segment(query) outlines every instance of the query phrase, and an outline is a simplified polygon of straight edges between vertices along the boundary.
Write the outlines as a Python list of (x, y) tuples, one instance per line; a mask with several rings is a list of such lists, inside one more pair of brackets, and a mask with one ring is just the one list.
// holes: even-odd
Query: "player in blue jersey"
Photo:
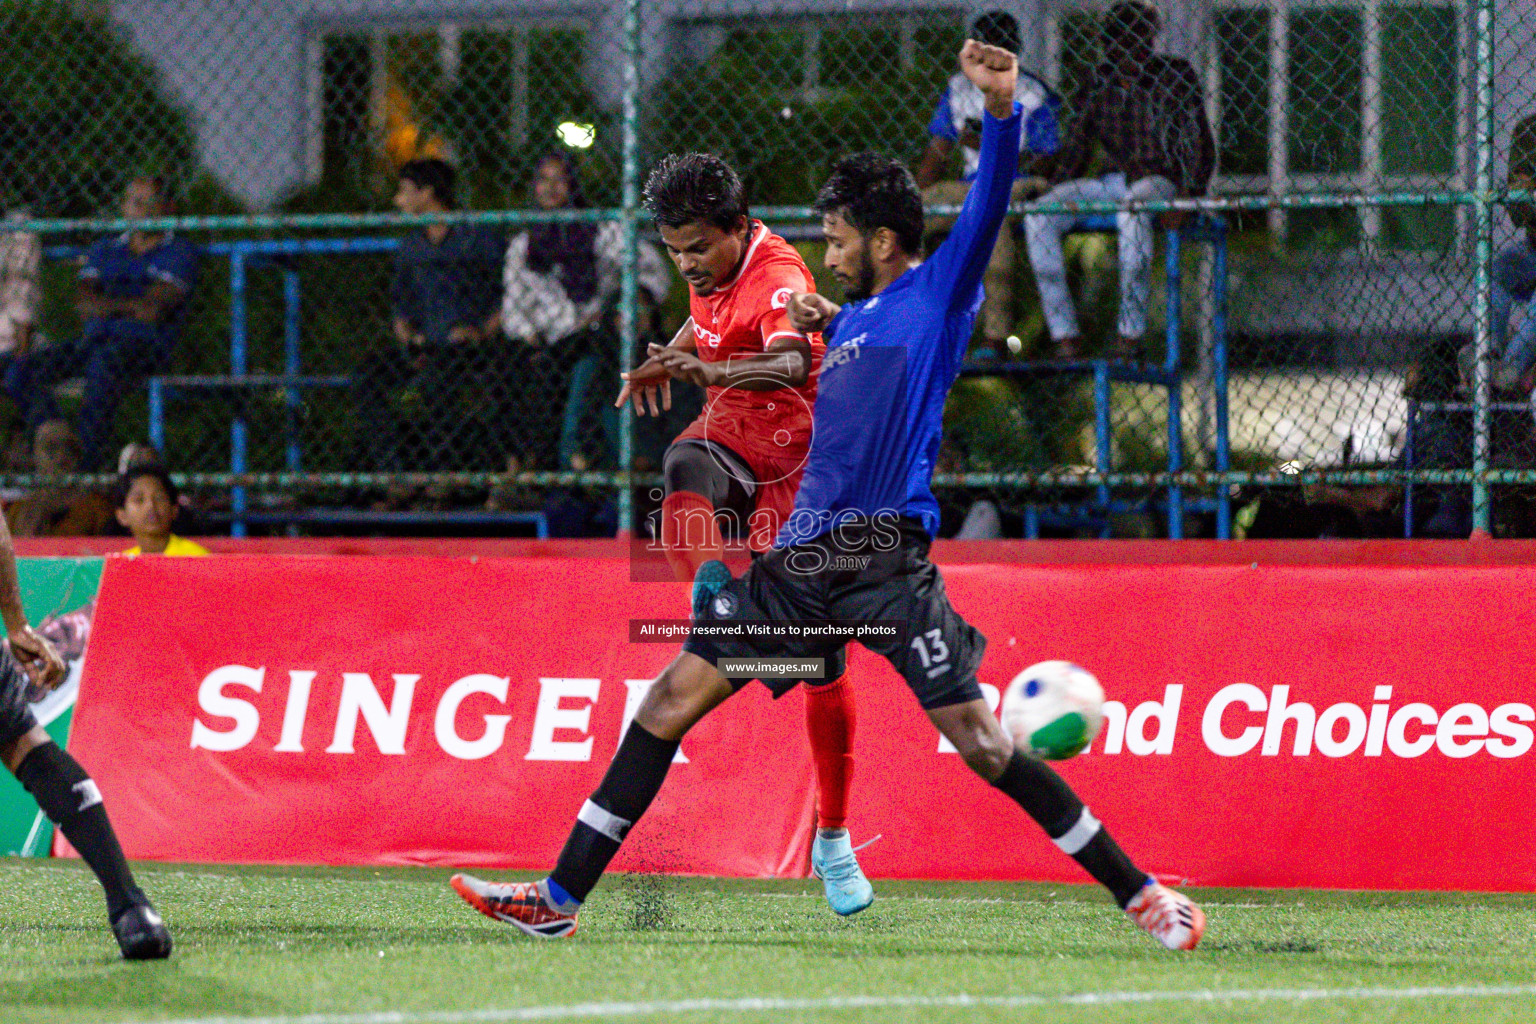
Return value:
[[(926, 556), (939, 514), (929, 483), (941, 436), (942, 411), (982, 300), (981, 279), (1009, 200), (1022, 117), (1013, 100), (1017, 70), (1014, 54), (970, 40), (960, 54), (963, 72), (986, 96), (979, 173), (952, 233), (928, 261), (921, 261), (922, 202), (913, 178), (899, 163), (866, 154), (840, 162), (817, 200), (828, 244), (826, 264), (844, 285), (850, 302), (841, 307), (814, 293), (791, 296), (795, 328), (831, 334), (822, 367), (810, 451), (793, 512), (772, 549), (734, 581), (719, 561), (702, 566), (695, 583), (695, 631), (648, 692), (598, 789), (585, 804), (550, 877), (535, 883), (489, 883), (459, 874), (451, 883), (479, 911), (541, 938), (574, 933), (579, 907), (659, 790), (684, 733), (749, 680), (725, 677), (716, 666), (723, 658), (828, 657), (847, 644), (835, 636), (768, 639), (750, 631), (722, 637), (732, 622), (902, 624), (904, 631), (859, 640), (897, 668), (936, 726), (982, 778), (1014, 799), (1060, 847), (1108, 889), (1133, 920), (1169, 949), (1194, 949), (1204, 931), (1204, 914), (1193, 902), (1139, 871), (1068, 785), (1046, 763), (1015, 750), (984, 700), (975, 676), (986, 642), (949, 604), (940, 574)], [(777, 695), (802, 680), (763, 680)]]

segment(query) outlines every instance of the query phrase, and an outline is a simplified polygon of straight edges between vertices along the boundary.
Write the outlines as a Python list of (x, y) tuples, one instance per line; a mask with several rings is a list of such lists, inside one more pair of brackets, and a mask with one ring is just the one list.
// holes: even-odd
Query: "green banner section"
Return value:
[[(17, 561), (23, 601), (29, 621), (58, 646), (68, 661), (69, 672), (64, 684), (44, 701), (34, 707), (34, 713), (57, 743), (66, 744), (103, 564), (102, 558), (30, 558)], [(39, 811), (37, 805), (8, 772), (0, 771), (0, 855), (47, 856), (51, 847), (52, 825)]]

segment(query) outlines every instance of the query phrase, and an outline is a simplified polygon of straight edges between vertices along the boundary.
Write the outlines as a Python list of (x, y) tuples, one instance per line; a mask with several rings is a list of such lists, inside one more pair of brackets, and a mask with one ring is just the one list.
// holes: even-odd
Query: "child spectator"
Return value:
[(200, 545), (173, 534), (170, 529), (178, 506), (178, 490), (165, 469), (159, 465), (136, 465), (121, 476), (118, 486), (116, 518), (121, 525), (130, 531), (137, 544), (123, 553), (132, 555), (145, 554), (163, 554), (173, 556), (202, 556), (211, 553)]

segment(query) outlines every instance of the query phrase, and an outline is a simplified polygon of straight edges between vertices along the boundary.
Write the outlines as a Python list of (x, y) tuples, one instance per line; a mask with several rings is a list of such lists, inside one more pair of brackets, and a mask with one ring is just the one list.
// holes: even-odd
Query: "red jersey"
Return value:
[[(761, 354), (778, 338), (807, 336), (792, 327), (786, 310), (791, 292), (815, 291), (814, 279), (800, 255), (787, 241), (769, 231), (761, 222), (753, 221), (749, 247), (736, 279), (705, 296), (690, 295), (697, 358), (710, 363)], [(678, 438), (710, 439), (722, 444), (744, 459), (763, 482), (793, 473), (796, 484), (809, 446), (817, 379), (825, 347), (820, 334), (811, 334), (812, 362), (808, 381), (800, 387), (762, 391), (709, 387), (703, 412)]]

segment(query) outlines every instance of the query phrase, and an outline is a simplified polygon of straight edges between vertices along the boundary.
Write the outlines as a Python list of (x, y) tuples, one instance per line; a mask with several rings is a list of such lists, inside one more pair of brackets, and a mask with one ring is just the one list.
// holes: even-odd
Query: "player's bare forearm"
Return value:
[(696, 352), (696, 339), (694, 319), (690, 315), (680, 327), (667, 347), (674, 348), (689, 352)]
[(748, 391), (764, 391), (803, 386), (809, 378), (812, 355), (809, 343), (803, 339), (779, 339), (762, 355), (729, 358), (725, 363), (720, 385)]
[(65, 663), (53, 645), (30, 628), (23, 609), (13, 542), (4, 517), (0, 515), (0, 618), (3, 622), (11, 653), (30, 681), (45, 690), (52, 690), (62, 682), (66, 673)]
[(8, 634), (26, 628), (28, 624), (23, 609), (13, 540), (4, 518), (0, 515), (0, 618)]
[(653, 361), (665, 369), (672, 379), (688, 381), (702, 387), (725, 387), (758, 391), (800, 386), (809, 378), (811, 356), (809, 342), (801, 338), (783, 338), (774, 342), (766, 352), (757, 355), (734, 357), (724, 361), (708, 362), (686, 352), (654, 346), (650, 350)]

